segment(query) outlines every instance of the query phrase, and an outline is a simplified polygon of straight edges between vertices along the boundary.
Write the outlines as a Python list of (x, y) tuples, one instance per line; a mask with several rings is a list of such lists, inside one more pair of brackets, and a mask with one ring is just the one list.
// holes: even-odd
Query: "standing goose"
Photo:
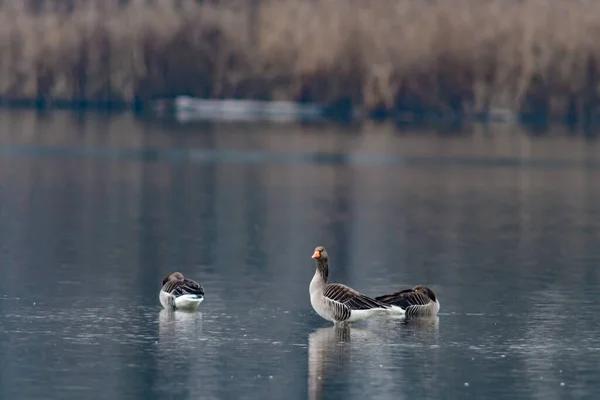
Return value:
[(418, 317), (435, 316), (439, 312), (440, 304), (434, 292), (428, 287), (421, 285), (417, 285), (411, 289), (407, 289), (399, 292), (382, 295), (375, 298), (376, 300), (391, 306), (394, 308), (398, 307), (409, 317)]
[(174, 272), (163, 279), (159, 297), (162, 305), (167, 309), (176, 309), (195, 310), (204, 299), (204, 290), (198, 283), (190, 279), (186, 279), (180, 272)]
[(319, 246), (315, 248), (312, 258), (316, 260), (316, 271), (309, 288), (311, 304), (314, 310), (323, 318), (335, 324), (353, 322), (390, 311), (391, 307), (377, 300), (370, 298), (347, 286), (340, 284), (328, 283), (328, 256), (324, 247)]

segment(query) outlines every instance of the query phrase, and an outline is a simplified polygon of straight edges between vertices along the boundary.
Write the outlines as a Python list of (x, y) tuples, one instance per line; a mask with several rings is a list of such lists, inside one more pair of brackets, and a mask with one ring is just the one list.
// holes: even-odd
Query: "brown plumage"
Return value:
[(374, 299), (389, 305), (399, 307), (405, 312), (406, 316), (430, 316), (435, 315), (438, 313), (440, 306), (439, 301), (432, 289), (422, 285), (418, 285), (410, 289), (408, 289), (393, 293), (385, 294)]
[(323, 295), (332, 300), (337, 301), (346, 305), (352, 309), (359, 310), (365, 310), (375, 308), (386, 308), (386, 305), (381, 302), (364, 295), (357, 291), (349, 287), (342, 284), (337, 284), (333, 283), (326, 286)]
[(200, 296), (204, 296), (204, 292), (203, 287), (196, 282), (190, 279), (186, 279), (180, 272), (176, 272), (169, 275), (163, 279), (163, 285), (162, 290), (167, 293), (175, 295), (176, 297), (185, 294), (192, 294)]

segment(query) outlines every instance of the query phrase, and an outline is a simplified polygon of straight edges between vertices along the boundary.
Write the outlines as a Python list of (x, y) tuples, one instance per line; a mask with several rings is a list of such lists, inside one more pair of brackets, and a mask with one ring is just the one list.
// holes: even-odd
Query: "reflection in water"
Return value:
[(439, 332), (439, 322), (440, 318), (439, 315), (433, 315), (435, 316), (412, 318), (405, 318), (404, 322), (404, 326), (409, 327), (414, 327), (420, 331), (433, 332)]
[(198, 340), (202, 333), (203, 313), (198, 311), (192, 312), (178, 310), (162, 309), (159, 314), (159, 331), (161, 342), (168, 342), (174, 340), (178, 341), (180, 346), (186, 346), (186, 342)]
[(310, 399), (321, 399), (323, 396), (323, 389), (327, 382), (328, 376), (330, 380), (333, 374), (342, 373), (346, 370), (349, 357), (351, 334), (351, 328), (347, 325), (335, 325), (332, 327), (320, 328), (309, 335), (308, 342), (309, 396)]
[(171, 395), (182, 395), (186, 397), (198, 397), (192, 393), (202, 388), (202, 376), (203, 369), (206, 365), (206, 360), (203, 356), (202, 345), (203, 314), (199, 312), (191, 312), (176, 310), (162, 309), (159, 313), (159, 338), (156, 357), (157, 366), (156, 389), (167, 392)]
[(375, 318), (367, 320), (363, 322), (371, 330), (383, 331), (382, 335), (393, 341), (399, 341), (403, 343), (409, 338), (412, 342), (418, 340), (418, 344), (437, 345), (439, 338), (439, 330), (440, 318), (438, 315), (425, 317), (416, 317), (408, 318), (404, 316), (390, 315), (383, 318)]
[(440, 316), (435, 316), (416, 318), (406, 318), (401, 323), (401, 329), (400, 331), (402, 336), (415, 338), (430, 345), (438, 344), (437, 341), (439, 338), (439, 328)]
[[(369, 320), (365, 327), (347, 326), (337, 326), (321, 328), (310, 334), (308, 340), (308, 362), (309, 376), (308, 381), (309, 399), (320, 399), (325, 397), (324, 393), (336, 398), (352, 397), (352, 393), (363, 392), (366, 386), (377, 386), (369, 390), (370, 395), (395, 393), (394, 398), (402, 398), (401, 386), (407, 383), (407, 379), (412, 379), (411, 385), (424, 387), (429, 391), (434, 386), (437, 375), (431, 372), (441, 363), (436, 354), (436, 348), (439, 344), (439, 316), (426, 318), (404, 319), (381, 318)], [(420, 360), (415, 371), (415, 365), (404, 360)]]

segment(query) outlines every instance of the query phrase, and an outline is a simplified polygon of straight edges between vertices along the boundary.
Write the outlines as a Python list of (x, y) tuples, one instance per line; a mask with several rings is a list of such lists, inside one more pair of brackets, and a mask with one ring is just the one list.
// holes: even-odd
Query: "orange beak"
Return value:
[(317, 249), (312, 256), (313, 259), (317, 259), (321, 257), (321, 255), (319, 251)]

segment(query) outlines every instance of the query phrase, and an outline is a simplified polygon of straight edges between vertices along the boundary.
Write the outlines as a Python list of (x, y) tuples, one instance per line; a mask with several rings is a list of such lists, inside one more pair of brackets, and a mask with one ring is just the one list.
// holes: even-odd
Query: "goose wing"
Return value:
[(328, 284), (324, 291), (324, 296), (331, 301), (342, 304), (352, 310), (365, 310), (377, 308), (388, 308), (390, 307), (382, 302), (364, 295), (357, 291), (347, 286), (340, 284)]
[(428, 312), (433, 303), (432, 299), (420, 292), (411, 289), (407, 289), (402, 291), (383, 295), (375, 298), (378, 301), (391, 305), (397, 306), (405, 310), (407, 315), (420, 315)]
[(204, 291), (202, 286), (201, 286), (196, 282), (190, 279), (184, 279), (184, 284), (183, 289), (186, 293), (187, 294), (194, 294), (200, 296), (204, 296)]
[(176, 297), (188, 294), (200, 296), (204, 296), (204, 292), (203, 288), (199, 284), (192, 280), (188, 279), (182, 280), (171, 280), (165, 283), (163, 287), (163, 291), (170, 294), (174, 295)]

